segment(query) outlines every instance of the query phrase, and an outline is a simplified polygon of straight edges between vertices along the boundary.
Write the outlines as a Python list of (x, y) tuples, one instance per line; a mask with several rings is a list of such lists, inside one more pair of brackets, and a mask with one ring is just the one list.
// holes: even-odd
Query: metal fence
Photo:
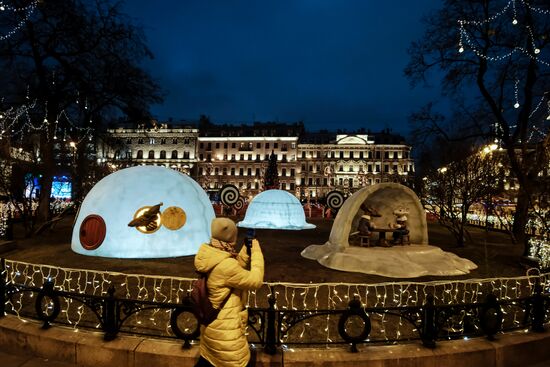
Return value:
[[(396, 343), (419, 339), (427, 347), (434, 348), (437, 341), (442, 340), (485, 336), (493, 339), (498, 333), (518, 329), (542, 331), (549, 318), (550, 300), (548, 273), (533, 276), (419, 283), (405, 282), (370, 284), (324, 283), (317, 284), (267, 283), (257, 291), (249, 292), (247, 301), (249, 313), (248, 328), (250, 342), (262, 345), (268, 353), (273, 353), (280, 347), (296, 345), (306, 346), (322, 344), (328, 346), (350, 344), (352, 351), (357, 351), (357, 344), (370, 343)], [(188, 298), (193, 279), (139, 275), (63, 268), (0, 259), (0, 317), (7, 312), (19, 316), (41, 320), (44, 329), (56, 324), (103, 330), (105, 340), (112, 340), (120, 333), (124, 333), (181, 339), (187, 348), (200, 338), (200, 327), (191, 310)]]

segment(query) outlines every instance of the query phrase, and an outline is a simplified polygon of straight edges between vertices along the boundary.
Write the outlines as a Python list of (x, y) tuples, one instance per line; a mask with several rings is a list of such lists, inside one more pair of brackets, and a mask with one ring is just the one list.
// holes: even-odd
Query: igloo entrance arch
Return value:
[[(302, 251), (302, 256), (309, 259), (316, 260), (322, 265), (332, 269), (373, 274), (391, 277), (404, 278), (416, 277), (426, 275), (457, 275), (464, 274), (478, 267), (469, 260), (461, 258), (452, 253), (446, 252), (435, 246), (428, 245), (428, 235), (425, 211), (415, 193), (407, 187), (396, 183), (383, 183), (366, 187), (358, 191), (348, 198), (340, 209), (334, 221), (328, 241), (323, 245), (311, 245)], [(350, 245), (350, 235), (357, 231), (359, 220), (363, 212), (361, 208), (362, 203), (377, 210), (381, 216), (371, 219), (377, 228), (389, 228), (389, 223), (395, 221), (394, 210), (405, 207), (409, 211), (407, 226), (409, 232), (411, 246), (373, 247), (366, 248)]]

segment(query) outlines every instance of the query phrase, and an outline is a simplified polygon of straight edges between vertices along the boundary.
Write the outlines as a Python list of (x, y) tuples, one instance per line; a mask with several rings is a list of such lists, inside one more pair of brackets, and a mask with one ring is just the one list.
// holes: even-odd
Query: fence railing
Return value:
[[(367, 343), (395, 343), (418, 339), (427, 347), (433, 348), (439, 340), (485, 336), (492, 339), (500, 332), (517, 329), (543, 331), (550, 314), (549, 274), (527, 277), (419, 283), (385, 283), (370, 285), (348, 284), (306, 284), (268, 283), (260, 290), (248, 293), (249, 317), (249, 341), (262, 345), (269, 354), (286, 345), (330, 345), (350, 344), (353, 352), (357, 352), (357, 345)], [(127, 333), (181, 339), (187, 348), (200, 338), (200, 327), (192, 312), (187, 296), (192, 280), (187, 278), (168, 278), (63, 268), (0, 259), (0, 316), (9, 313), (40, 320), (44, 329), (54, 324), (63, 324), (75, 327), (102, 329), (105, 340), (112, 340), (120, 333)]]

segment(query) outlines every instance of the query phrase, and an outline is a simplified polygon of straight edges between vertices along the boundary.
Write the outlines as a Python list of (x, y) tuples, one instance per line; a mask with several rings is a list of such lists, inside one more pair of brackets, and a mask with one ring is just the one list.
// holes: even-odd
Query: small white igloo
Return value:
[[(74, 225), (71, 244), (72, 251), (83, 255), (118, 258), (158, 258), (183, 256), (195, 254), (202, 243), (210, 241), (210, 225), (215, 216), (212, 205), (203, 189), (190, 177), (174, 170), (157, 166), (138, 166), (120, 170), (105, 177), (95, 185), (85, 198), (80, 208)], [(139, 226), (139, 220), (145, 217), (145, 221)]]

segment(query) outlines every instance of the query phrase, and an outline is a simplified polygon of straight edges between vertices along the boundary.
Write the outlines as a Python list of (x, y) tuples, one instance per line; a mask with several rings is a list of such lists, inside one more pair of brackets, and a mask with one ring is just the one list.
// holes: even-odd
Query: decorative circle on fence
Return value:
[(326, 202), (328, 206), (332, 209), (339, 209), (343, 204), (345, 200), (345, 197), (343, 193), (335, 190), (328, 193), (326, 198)]
[[(56, 319), (59, 314), (61, 310), (59, 296), (51, 294), (53, 290), (53, 283), (46, 282), (43, 288), (37, 296), (35, 303), (35, 310), (39, 319), (45, 322), (43, 328), (46, 328), (50, 322), (52, 322)], [(49, 313), (44, 311), (43, 302), (48, 299), (51, 300), (45, 304), (49, 305), (47, 307), (51, 312)]]
[(490, 338), (500, 330), (503, 322), (503, 313), (495, 295), (489, 293), (485, 304), (480, 311), (479, 319), (480, 319), (481, 328), (486, 335)]
[[(190, 310), (186, 308), (178, 308), (172, 310), (170, 320), (170, 326), (175, 335), (180, 339), (187, 341), (199, 338), (200, 334), (200, 324), (198, 320), (194, 314)], [(194, 328), (185, 328), (186, 331), (182, 331), (179, 325), (178, 321), (180, 316), (190, 316), (194, 320), (196, 324)]]
[(222, 187), (219, 192), (220, 199), (223, 204), (229, 206), (236, 204), (240, 197), (239, 189), (235, 186), (230, 184), (227, 184)]
[(242, 209), (244, 207), (245, 203), (245, 201), (243, 197), (239, 197), (239, 198), (235, 204), (234, 203), (234, 207), (237, 211)]
[[(371, 324), (370, 319), (363, 309), (359, 300), (352, 300), (349, 304), (349, 308), (341, 316), (338, 323), (338, 331), (340, 335), (346, 342), (351, 343), (358, 343), (363, 341), (367, 339), (371, 331)], [(359, 335), (350, 335), (347, 329), (348, 321), (357, 317), (361, 319), (364, 323), (362, 331)]]
[(92, 214), (87, 216), (82, 222), (80, 227), (79, 236), (80, 242), (83, 248), (87, 250), (93, 250), (98, 248), (103, 242), (105, 238), (106, 234), (106, 226), (104, 221), (102, 217), (96, 214)]

